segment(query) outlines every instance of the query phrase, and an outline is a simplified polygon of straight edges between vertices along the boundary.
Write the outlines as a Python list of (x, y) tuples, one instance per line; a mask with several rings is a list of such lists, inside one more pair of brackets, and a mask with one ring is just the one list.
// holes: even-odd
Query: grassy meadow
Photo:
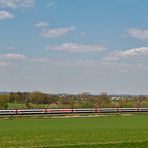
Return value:
[(49, 118), (31, 119), (27, 118), (13, 119), (0, 119), (0, 147), (47, 147), (70, 148), (91, 148), (104, 147), (102, 148), (111, 147), (138, 147), (136, 148), (143, 147), (148, 147), (148, 114), (131, 114), (133, 115), (124, 114), (122, 115), (108, 116), (93, 117), (65, 118)]

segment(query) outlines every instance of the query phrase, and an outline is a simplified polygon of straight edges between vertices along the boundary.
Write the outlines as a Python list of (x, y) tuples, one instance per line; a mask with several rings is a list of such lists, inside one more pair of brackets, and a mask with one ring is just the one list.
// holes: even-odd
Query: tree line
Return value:
[[(88, 93), (84, 93), (76, 95), (64, 95), (48, 94), (35, 91), (37, 92), (12, 92), (8, 94), (1, 94), (0, 97), (0, 109), (10, 109), (10, 106), (11, 105), (13, 109), (18, 109), (37, 108), (92, 108), (111, 107), (148, 107), (148, 97), (146, 96), (133, 96), (121, 97), (120, 99), (116, 100), (117, 99), (112, 99), (112, 96), (111, 95), (107, 95), (107, 93), (102, 93), (99, 95), (92, 95)], [(24, 104), (21, 106), (15, 104), (17, 104)]]

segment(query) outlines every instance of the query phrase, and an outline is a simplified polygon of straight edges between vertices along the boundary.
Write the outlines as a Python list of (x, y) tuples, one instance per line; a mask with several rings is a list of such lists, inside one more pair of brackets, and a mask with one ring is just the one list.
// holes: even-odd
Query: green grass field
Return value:
[(138, 147), (136, 148), (143, 147), (148, 147), (148, 114), (137, 114), (139, 115), (121, 116), (117, 116), (94, 117), (86, 118), (88, 117), (78, 118), (64, 118), (30, 119), (22, 118), (24, 119), (0, 119), (0, 147), (48, 147), (71, 148), (91, 148), (104, 147), (102, 148), (111, 147)]

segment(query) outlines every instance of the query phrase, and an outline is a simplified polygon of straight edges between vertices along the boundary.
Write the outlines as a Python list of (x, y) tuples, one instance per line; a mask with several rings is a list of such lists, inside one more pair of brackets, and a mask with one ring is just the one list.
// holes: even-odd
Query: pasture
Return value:
[(91, 148), (104, 147), (102, 148), (111, 147), (148, 147), (148, 114), (132, 114), (130, 115), (126, 114), (121, 115), (110, 116), (90, 117), (68, 118), (49, 118), (31, 119), (27, 118), (13, 119), (0, 119), (0, 147), (40, 147), (75, 148)]

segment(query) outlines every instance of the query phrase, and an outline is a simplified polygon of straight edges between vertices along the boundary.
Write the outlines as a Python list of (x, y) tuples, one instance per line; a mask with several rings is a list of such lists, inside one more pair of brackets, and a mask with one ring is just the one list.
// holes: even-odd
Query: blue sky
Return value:
[(0, 91), (33, 91), (37, 90), (49, 93), (73, 93), (90, 92), (94, 94), (98, 94), (105, 91), (111, 94), (148, 94), (148, 24), (148, 8), (147, 10), (148, 0), (0, 0)]

